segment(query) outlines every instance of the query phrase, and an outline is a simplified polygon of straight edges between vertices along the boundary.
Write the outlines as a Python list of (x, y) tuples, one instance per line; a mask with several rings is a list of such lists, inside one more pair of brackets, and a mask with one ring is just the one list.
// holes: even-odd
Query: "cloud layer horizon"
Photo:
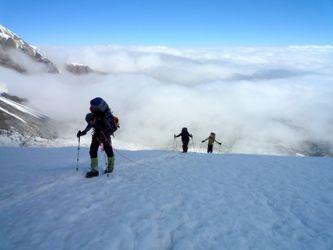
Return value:
[(32, 106), (36, 107), (51, 117), (63, 123), (63, 128), (59, 128), (60, 136), (69, 137), (85, 126), (84, 119), (89, 107), (89, 100), (97, 96), (103, 97), (109, 104), (114, 113), (119, 116), (122, 125), (116, 139), (144, 147), (156, 148), (169, 146), (174, 133), (178, 133), (182, 127), (187, 127), (194, 136), (197, 145), (213, 131), (217, 134), (217, 138), (224, 143), (225, 151), (236, 153), (292, 154), (308, 150), (319, 145), (329, 152), (333, 150), (333, 46), (246, 47), (215, 49), (179, 49), (160, 46), (134, 46), (130, 47), (116, 46), (91, 46), (87, 47), (42, 47), (42, 52), (60, 67), (69, 62), (75, 62), (87, 65), (96, 70), (109, 73), (105, 75), (92, 74), (83, 76), (71, 75), (65, 72), (59, 75), (47, 74), (22, 75), (7, 69), (0, 69), (0, 82), (5, 85), (9, 92), (29, 99)]

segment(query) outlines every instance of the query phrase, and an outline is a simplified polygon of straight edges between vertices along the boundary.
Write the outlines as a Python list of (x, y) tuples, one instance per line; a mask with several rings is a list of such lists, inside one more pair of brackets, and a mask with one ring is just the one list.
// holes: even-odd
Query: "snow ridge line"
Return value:
[(17, 119), (26, 124), (27, 122), (18, 116), (12, 113), (1, 107), (0, 106), (0, 110)]
[(17, 103), (6, 98), (0, 96), (0, 101), (1, 101), (7, 104), (20, 111), (24, 113), (26, 113), (33, 116), (38, 119), (43, 119), (44, 117), (45, 116), (35, 110), (24, 105)]

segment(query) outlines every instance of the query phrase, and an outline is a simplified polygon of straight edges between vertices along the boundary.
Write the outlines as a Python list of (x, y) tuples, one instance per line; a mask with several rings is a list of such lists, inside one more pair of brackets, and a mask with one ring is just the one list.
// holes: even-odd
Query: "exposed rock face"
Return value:
[(21, 64), (21, 62), (12, 54), (22, 53), (37, 63), (45, 66), (45, 71), (51, 73), (59, 73), (59, 71), (55, 65), (48, 59), (42, 56), (38, 51), (12, 32), (4, 27), (0, 25), (0, 64), (1, 66), (13, 69), (21, 73), (27, 73), (28, 71), (25, 66)]
[(56, 136), (55, 132), (51, 125), (51, 121), (48, 117), (33, 109), (25, 105), (28, 101), (26, 99), (4, 93), (0, 93), (0, 131), (11, 131), (20, 133), (27, 137), (34, 137), (36, 136), (46, 138), (52, 138)]
[(66, 65), (65, 69), (69, 72), (76, 75), (81, 75), (93, 73), (96, 74), (100, 74), (104, 75), (107, 74), (107, 73), (100, 71), (95, 70), (91, 68), (88, 66), (78, 63), (69, 63), (71, 64), (66, 64)]
[(0, 97), (3, 97), (13, 101), (20, 104), (24, 104), (23, 105), (28, 103), (28, 100), (26, 98), (22, 98), (14, 95), (11, 95), (5, 92), (4, 92), (0, 94)]
[(95, 73), (94, 69), (93, 71), (89, 66), (87, 66), (80, 64), (76, 63), (66, 64), (66, 70), (71, 73), (79, 75), (87, 74), (91, 73)]
[(26, 73), (27, 71), (27, 70), (18, 64), (13, 61), (5, 52), (0, 49), (0, 66), (2, 66), (8, 68), (13, 69), (18, 72), (21, 73)]

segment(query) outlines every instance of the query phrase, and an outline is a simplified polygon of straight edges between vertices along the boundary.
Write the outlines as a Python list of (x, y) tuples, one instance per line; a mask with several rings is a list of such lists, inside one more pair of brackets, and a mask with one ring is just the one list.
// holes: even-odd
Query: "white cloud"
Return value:
[(3, 83), (0, 82), (0, 93), (7, 93), (8, 91), (7, 86)]
[(333, 98), (333, 46), (296, 46), (273, 48), (227, 48), (218, 50), (198, 49), (178, 49), (163, 47), (142, 47), (96, 46), (94, 47), (68, 48), (50, 47), (42, 48), (43, 52), (60, 65), (66, 62), (77, 62), (87, 65), (96, 70), (111, 73), (107, 75), (74, 76), (65, 73), (61, 75), (44, 74), (22, 75), (4, 69), (0, 70), (0, 81), (6, 83), (10, 93), (29, 98), (32, 104), (56, 119), (72, 124), (71, 129), (62, 132), (67, 136), (84, 127), (84, 116), (88, 110), (89, 100), (96, 96), (104, 97), (121, 120), (121, 128), (118, 135), (118, 139), (147, 146), (167, 146), (173, 134), (179, 131), (185, 125), (194, 135), (197, 143), (212, 131), (217, 132), (217, 138), (224, 142), (230, 152), (263, 153), (284, 153), (302, 150), (313, 142), (331, 146), (333, 142)]

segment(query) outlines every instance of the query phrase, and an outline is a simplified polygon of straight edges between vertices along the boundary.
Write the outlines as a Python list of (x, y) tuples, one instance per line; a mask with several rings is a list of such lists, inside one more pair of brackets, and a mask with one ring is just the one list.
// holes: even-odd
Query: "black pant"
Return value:
[(207, 152), (208, 153), (212, 153), (213, 151), (213, 145), (208, 145)]
[(182, 141), (182, 148), (184, 153), (185, 153), (189, 150), (188, 149), (189, 140), (185, 140), (187, 139), (183, 140)]
[(184, 153), (186, 153), (188, 150), (188, 141), (187, 143), (183, 142), (182, 148)]
[(103, 147), (105, 152), (108, 157), (112, 157), (114, 155), (113, 150), (111, 144), (111, 140), (110, 135), (107, 134), (102, 132), (97, 133), (95, 132), (92, 137), (92, 141), (90, 147), (90, 152), (89, 150), (90, 156), (90, 158), (96, 158), (97, 156), (98, 149), (100, 144), (103, 144)]

